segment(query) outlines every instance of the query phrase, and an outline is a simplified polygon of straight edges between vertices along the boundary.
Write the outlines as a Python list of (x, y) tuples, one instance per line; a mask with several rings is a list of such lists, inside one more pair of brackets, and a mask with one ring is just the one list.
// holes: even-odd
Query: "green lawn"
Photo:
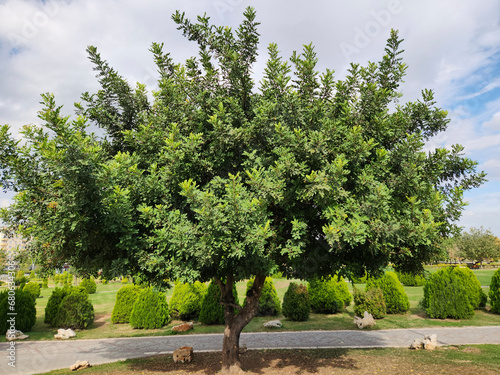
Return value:
[[(106, 284), (97, 284), (97, 293), (89, 295), (94, 306), (96, 319), (91, 327), (77, 333), (78, 338), (88, 339), (95, 338), (136, 336), (159, 335), (171, 335), (171, 327), (181, 322), (174, 321), (161, 329), (151, 330), (140, 330), (132, 329), (128, 324), (111, 324), (111, 314), (115, 301), (117, 292), (123, 285), (118, 282)], [(475, 316), (469, 320), (451, 320), (429, 319), (419, 307), (419, 302), (423, 297), (423, 287), (404, 287), (410, 301), (410, 311), (405, 314), (395, 315), (389, 315), (385, 318), (377, 321), (377, 325), (372, 329), (416, 328), (438, 326), (471, 326), (500, 325), (500, 315), (490, 313), (485, 309), (477, 310)], [(351, 304), (344, 312), (332, 315), (311, 314), (310, 319), (305, 322), (295, 322), (286, 320), (283, 316), (273, 317), (256, 317), (245, 327), (244, 332), (251, 332), (266, 331), (263, 326), (264, 322), (277, 318), (282, 320), (284, 326), (279, 331), (300, 330), (332, 330), (357, 329), (353, 323), (353, 305)], [(56, 330), (43, 323), (46, 304), (55, 286), (49, 284), (49, 289), (42, 289), (41, 298), (37, 298), (37, 321), (31, 332), (28, 333), (33, 340), (52, 340)], [(206, 326), (195, 322), (195, 330), (191, 333), (223, 333), (223, 326)], [(473, 270), (483, 286), (488, 286), (495, 269)], [(291, 280), (280, 279), (273, 279), (279, 297), (281, 301)], [(246, 290), (246, 282), (239, 282), (237, 286), (240, 302), (243, 303)], [(167, 293), (167, 300), (171, 298), (173, 290), (171, 288)], [(364, 290), (365, 284), (356, 284), (357, 288)], [(352, 285), (348, 282), (348, 286), (352, 294)], [(0, 341), (6, 341), (3, 336)], [(487, 287), (484, 292), (489, 292)]]

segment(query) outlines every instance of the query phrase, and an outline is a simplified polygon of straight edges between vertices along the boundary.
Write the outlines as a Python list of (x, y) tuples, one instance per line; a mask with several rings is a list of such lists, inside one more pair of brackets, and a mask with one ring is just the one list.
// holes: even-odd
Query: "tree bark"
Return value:
[(241, 364), (239, 356), (239, 343), (241, 331), (257, 314), (259, 306), (259, 300), (262, 288), (266, 277), (263, 275), (257, 275), (252, 288), (247, 293), (246, 300), (246, 304), (244, 308), (238, 308), (235, 302), (232, 291), (233, 290), (234, 278), (233, 276), (228, 277), (225, 283), (219, 279), (216, 279), (221, 291), (221, 303), (225, 305), (225, 326), (223, 342), (222, 361), (222, 374), (237, 374), (241, 372)]

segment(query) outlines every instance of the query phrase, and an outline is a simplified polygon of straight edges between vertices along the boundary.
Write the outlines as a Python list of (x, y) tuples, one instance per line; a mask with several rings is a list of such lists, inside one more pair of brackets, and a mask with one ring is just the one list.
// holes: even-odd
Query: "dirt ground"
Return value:
[[(480, 375), (500, 374), (500, 370), (486, 369), (475, 365), (469, 360), (462, 360), (458, 359), (453, 363), (429, 364), (396, 351), (392, 354), (377, 355), (345, 350), (325, 351), (316, 352), (312, 351), (249, 351), (241, 356), (243, 374), (276, 375), (305, 374), (347, 374), (351, 375), (380, 374), (388, 375), (429, 374), (441, 374)], [(217, 374), (221, 368), (221, 353), (196, 353), (193, 362), (184, 364), (173, 362), (171, 356), (157, 356), (147, 361), (141, 361), (128, 364), (129, 371), (120, 370), (120, 372), (106, 371), (106, 375), (127, 375), (132, 374), (157, 375), (180, 375), (193, 374), (208, 375)]]

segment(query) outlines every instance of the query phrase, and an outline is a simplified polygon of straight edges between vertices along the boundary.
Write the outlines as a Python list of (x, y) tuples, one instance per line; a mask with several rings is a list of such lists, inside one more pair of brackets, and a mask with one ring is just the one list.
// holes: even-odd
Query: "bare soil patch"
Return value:
[[(242, 374), (277, 375), (288, 375), (295, 374), (299, 375), (316, 374), (322, 375), (341, 374), (372, 374), (399, 375), (433, 373), (440, 374), (480, 375), (499, 374), (499, 372), (462, 361), (457, 361), (453, 364), (429, 364), (396, 351), (392, 354), (377, 355), (373, 353), (358, 351), (354, 352), (342, 349), (336, 350), (324, 350), (250, 351), (241, 356), (243, 370)], [(174, 363), (170, 355), (164, 355), (131, 361), (126, 368), (115, 371), (109, 369), (101, 373), (109, 375), (129, 375), (133, 374), (152, 375), (185, 375), (189, 374), (212, 375), (219, 373), (221, 366), (221, 353), (195, 353), (195, 357), (192, 363)]]

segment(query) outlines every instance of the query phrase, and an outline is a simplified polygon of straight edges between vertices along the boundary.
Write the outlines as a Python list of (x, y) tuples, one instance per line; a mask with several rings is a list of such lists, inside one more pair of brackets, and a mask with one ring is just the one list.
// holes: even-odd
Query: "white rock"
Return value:
[(355, 316), (354, 318), (354, 322), (360, 330), (366, 327), (371, 327), (375, 325), (376, 325), (376, 323), (372, 315), (365, 311), (364, 314), (363, 318), (362, 318)]
[(77, 361), (76, 363), (72, 365), (69, 369), (72, 371), (80, 370), (83, 369), (91, 367), (90, 363), (87, 361)]
[(414, 349), (417, 350), (421, 349), (430, 350), (434, 350), (437, 346), (437, 335), (433, 334), (434, 335), (428, 335), (424, 336), (424, 339), (415, 339), (411, 345), (410, 344), (410, 349)]
[(264, 323), (264, 327), (269, 328), (281, 328), (282, 326), (282, 324), (280, 320), (274, 320)]
[(71, 329), (58, 329), (58, 333), (53, 336), (57, 339), (68, 339), (76, 336), (76, 333)]
[(23, 332), (19, 330), (8, 330), (6, 333), (6, 339), (9, 341), (19, 340), (23, 340), (29, 338), (29, 335), (27, 335), (23, 334)]

